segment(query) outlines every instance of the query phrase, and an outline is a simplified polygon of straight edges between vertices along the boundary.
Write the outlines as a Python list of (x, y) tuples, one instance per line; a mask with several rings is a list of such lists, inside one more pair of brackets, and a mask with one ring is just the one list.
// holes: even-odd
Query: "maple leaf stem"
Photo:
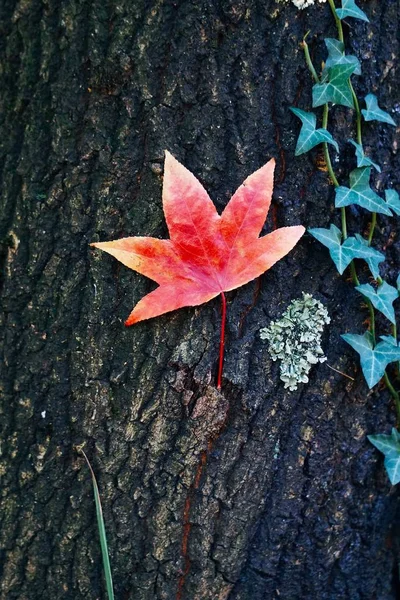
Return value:
[(221, 292), (221, 304), (222, 302), (221, 311), (221, 331), (220, 336), (219, 357), (219, 361), (217, 381), (217, 389), (220, 390), (222, 383), (222, 376), (224, 356), (225, 336), (226, 312), (226, 298), (224, 292)]

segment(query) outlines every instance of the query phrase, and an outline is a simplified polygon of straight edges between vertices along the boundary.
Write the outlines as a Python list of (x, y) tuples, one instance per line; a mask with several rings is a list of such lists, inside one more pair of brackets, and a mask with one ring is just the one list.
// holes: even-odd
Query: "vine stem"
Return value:
[(384, 376), (384, 380), (387, 387), (395, 402), (396, 413), (397, 427), (399, 427), (400, 425), (400, 397), (398, 393), (393, 386), (390, 380), (386, 371), (385, 370)]
[(306, 62), (309, 69), (315, 82), (316, 83), (320, 83), (319, 78), (314, 66), (309, 52), (308, 45), (306, 42), (306, 38), (307, 38), (310, 32), (311, 31), (308, 31), (303, 38), (301, 45), (304, 51)]
[[(356, 127), (357, 143), (362, 146), (362, 117), (359, 102), (351, 81), (349, 80), (356, 113)], [(372, 211), (372, 215), (370, 229), (368, 237), (368, 244), (371, 245), (372, 240), (374, 233), (377, 221), (377, 213)]]
[(376, 336), (375, 317), (375, 313), (374, 308), (370, 300), (368, 298), (367, 303), (367, 304), (370, 314), (370, 331), (372, 335), (374, 346), (376, 343)]
[[(302, 40), (302, 47), (304, 52), (307, 65), (315, 82), (320, 83), (319, 79), (311, 58), (306, 40), (309, 33), (308, 31)], [(339, 183), (333, 169), (329, 151), (328, 144), (324, 141), (323, 146), (324, 156), (329, 175), (335, 188), (339, 187)], [(347, 240), (347, 226), (346, 211), (345, 207), (341, 207), (341, 218), (342, 234), (343, 240)], [(327, 130), (329, 111), (329, 106), (327, 102), (323, 107), (322, 127)], [(357, 285), (359, 285), (353, 262), (351, 264), (351, 269), (353, 282)], [(331, 7), (334, 12), (334, 8), (330, 0)], [(341, 27), (341, 23), (339, 19), (339, 23)]]
[[(397, 325), (396, 323), (392, 325), (392, 335), (396, 342), (397, 344)], [(400, 361), (398, 361), (397, 366), (397, 375), (399, 375), (400, 373)]]
[[(362, 146), (362, 127), (361, 112), (357, 95), (350, 80), (349, 81), (356, 113), (356, 121), (357, 143)], [(400, 426), (400, 396), (393, 386), (386, 371), (385, 370), (384, 377), (385, 383), (389, 391), (395, 402), (397, 421), (397, 425)], [(336, 13), (336, 9), (334, 0), (328, 0), (337, 28), (339, 41), (344, 43), (343, 27), (341, 21)], [(370, 327), (374, 342), (376, 342), (375, 319), (375, 314), (374, 307), (368, 298), (367, 303), (370, 315)], [(377, 221), (377, 215), (374, 211), (372, 214), (370, 229), (368, 237), (368, 244), (371, 245)], [(347, 227), (345, 210), (343, 206), (342, 211), (342, 233), (343, 239), (347, 239)], [(356, 285), (360, 284), (354, 263), (352, 260), (350, 266), (353, 283)], [(332, 175), (328, 167), (332, 168), (329, 155), (328, 145), (325, 142), (324, 147), (326, 147), (325, 156), (328, 156), (327, 164), (329, 173), (336, 188), (335, 179)], [(324, 111), (324, 118), (326, 106), (326, 116), (323, 127), (327, 128), (329, 106), (325, 104)], [(397, 338), (397, 328), (394, 324), (394, 337)], [(378, 284), (381, 285), (382, 281), (378, 276)]]
[[(353, 99), (356, 116), (356, 131), (357, 143), (362, 146), (362, 117), (358, 99), (350, 78), (349, 83)], [(338, 33), (339, 41), (344, 42), (343, 28), (342, 23), (336, 13), (334, 0), (328, 0), (332, 13), (334, 17)], [(372, 240), (376, 226), (377, 218), (376, 212), (373, 211), (368, 239), (368, 244), (371, 245)], [(343, 211), (342, 213), (342, 224), (343, 238), (346, 239), (347, 235), (344, 234), (343, 223)], [(353, 268), (352, 273), (353, 281), (356, 282), (354, 276)], [(327, 148), (327, 153), (329, 153)], [(327, 144), (325, 144), (326, 148)]]
[(221, 326), (220, 338), (219, 355), (219, 361), (217, 381), (217, 389), (220, 390), (222, 385), (222, 375), (224, 358), (225, 336), (226, 314), (226, 298), (224, 292), (221, 292)]
[(328, 2), (332, 11), (333, 16), (335, 20), (336, 25), (338, 32), (339, 41), (343, 43), (344, 43), (344, 38), (343, 29), (341, 21), (337, 15), (336, 12), (336, 7), (334, 1), (335, 0), (328, 0)]
[(369, 234), (368, 237), (368, 245), (371, 245), (372, 240), (374, 233), (374, 232), (376, 225), (377, 220), (377, 216), (376, 212), (373, 212), (372, 215), (371, 221)]
[[(325, 141), (323, 145), (324, 147), (324, 151), (325, 159), (327, 166), (330, 178), (331, 178), (335, 188), (339, 187), (339, 183), (333, 169), (328, 148), (328, 145)], [(327, 129), (328, 122), (329, 108), (328, 104), (325, 104), (323, 111), (322, 128)], [(346, 233), (343, 239), (346, 239), (347, 235), (347, 226), (345, 216), (344, 217), (344, 228), (342, 228)], [(345, 211), (343, 206), (342, 215), (342, 226), (343, 224), (343, 215), (345, 215)]]
[[(356, 116), (356, 129), (357, 143), (362, 146), (362, 119), (359, 101), (351, 81), (349, 80)], [(400, 423), (400, 398), (390, 381), (385, 370), (384, 378), (386, 385), (395, 401), (398, 422)], [(333, 15), (336, 23), (338, 33), (339, 41), (344, 42), (343, 28), (342, 23), (336, 13), (334, 0), (328, 0)], [(368, 298), (367, 303), (370, 316), (370, 329), (375, 345), (376, 341), (375, 318), (374, 307)], [(372, 214), (370, 229), (368, 237), (368, 245), (371, 245), (377, 221), (377, 215), (374, 211)], [(347, 237), (347, 227), (345, 209), (342, 207), (342, 234), (344, 241)], [(353, 260), (350, 266), (353, 283), (357, 286), (360, 285), (355, 266)], [(327, 107), (324, 128), (327, 128), (328, 114), (328, 105), (324, 105)], [(326, 143), (326, 153), (329, 158), (329, 151), (328, 146)], [(329, 172), (336, 188), (335, 178), (333, 178), (330, 171)], [(331, 167), (330, 159), (327, 162), (329, 171), (329, 164)], [(382, 280), (379, 279), (378, 283), (380, 284)]]
[(358, 99), (354, 89), (352, 83), (349, 79), (354, 105), (356, 112), (356, 123), (357, 139), (357, 143), (361, 145), (362, 147), (362, 132), (361, 117), (361, 113)]
[[(324, 141), (323, 146), (324, 156), (330, 178), (335, 188), (339, 187), (339, 182), (333, 168), (330, 156), (328, 144)], [(315, 82), (319, 84), (319, 79), (311, 58), (306, 40), (306, 38), (309, 32), (303, 38), (302, 46), (304, 51), (307, 64)], [(341, 218), (342, 238), (344, 242), (348, 236), (347, 229), (347, 225), (346, 208), (341, 206)], [(323, 108), (322, 127), (326, 130), (328, 126), (329, 108), (328, 103), (326, 103)], [(354, 285), (360, 285), (355, 266), (353, 261), (351, 261), (350, 268), (352, 279)], [(333, 0), (328, 0), (334, 14), (335, 18), (337, 18), (334, 8)], [(337, 20), (338, 30), (340, 25), (340, 31), (343, 39), (343, 32), (340, 20)], [(371, 307), (373, 311), (372, 304)]]

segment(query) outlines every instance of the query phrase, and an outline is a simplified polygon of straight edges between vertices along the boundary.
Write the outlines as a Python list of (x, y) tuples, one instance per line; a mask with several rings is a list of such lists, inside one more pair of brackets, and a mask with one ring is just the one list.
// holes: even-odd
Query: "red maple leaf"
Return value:
[(157, 282), (159, 287), (139, 301), (124, 324), (129, 325), (182, 307), (199, 305), (221, 294), (223, 302), (223, 321), (221, 337), (220, 366), (222, 370), (222, 361), (225, 308), (224, 292), (241, 286), (261, 275), (293, 248), (305, 231), (304, 226), (296, 226), (280, 228), (260, 238), (259, 235), (264, 224), (270, 205), (273, 188), (273, 175), (275, 163), (273, 159), (246, 179), (232, 197), (222, 214), (218, 215), (215, 207), (204, 188), (194, 175), (176, 160), (170, 153), (166, 152), (163, 189), (163, 208), (170, 236), (168, 240), (145, 237), (130, 237), (108, 242), (90, 244), (109, 253), (125, 265)]
[(260, 233), (269, 209), (273, 188), (273, 174), (275, 163), (273, 159), (246, 179), (232, 197), (222, 214), (218, 215), (215, 207), (204, 188), (194, 175), (176, 160), (170, 153), (166, 152), (163, 189), (163, 208), (170, 236), (169, 240), (146, 237), (130, 237), (108, 242), (90, 244), (109, 253), (125, 265), (157, 282), (159, 287), (139, 301), (124, 324), (129, 325), (182, 307), (199, 305), (210, 300), (223, 292), (232, 290), (245, 284), (259, 276), (285, 255), (293, 248), (305, 231), (303, 226), (282, 227), (259, 239)]

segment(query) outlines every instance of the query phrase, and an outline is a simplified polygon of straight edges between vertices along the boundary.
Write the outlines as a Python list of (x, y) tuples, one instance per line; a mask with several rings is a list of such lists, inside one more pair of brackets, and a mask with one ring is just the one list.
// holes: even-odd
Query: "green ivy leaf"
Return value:
[(343, 245), (348, 250), (350, 250), (352, 259), (355, 258), (362, 259), (366, 261), (375, 280), (379, 277), (379, 264), (385, 260), (385, 255), (371, 247), (366, 239), (364, 239), (360, 234), (355, 234), (355, 237), (351, 237), (347, 238)]
[(374, 347), (373, 335), (368, 331), (362, 335), (354, 334), (345, 334), (341, 336), (360, 356), (360, 362), (362, 370), (368, 386), (371, 389), (378, 383), (383, 376), (386, 368), (389, 363), (396, 361), (400, 359), (400, 349), (397, 344), (393, 345), (385, 339), (379, 343)]
[(340, 229), (333, 224), (331, 224), (329, 229), (321, 228), (313, 228), (308, 230), (310, 234), (326, 247), (329, 249), (330, 255), (338, 270), (341, 275), (354, 258), (365, 260), (375, 278), (379, 277), (379, 264), (386, 258), (383, 254), (368, 245), (368, 242), (358, 234), (354, 237), (348, 237), (342, 245), (341, 243), (342, 235)]
[(386, 360), (388, 361), (387, 364), (400, 360), (400, 348), (398, 344), (396, 339), (392, 336), (384, 335), (385, 336), (380, 336), (381, 342), (379, 342), (375, 348), (376, 352), (380, 353), (380, 354), (385, 356)]
[(331, 38), (327, 38), (324, 40), (328, 51), (328, 57), (325, 64), (325, 69), (329, 69), (332, 67), (339, 65), (354, 65), (353, 73), (357, 75), (361, 75), (361, 66), (359, 61), (357, 57), (352, 55), (345, 55), (345, 47), (344, 43), (338, 40)]
[(323, 142), (331, 143), (335, 148), (338, 153), (339, 151), (338, 144), (334, 141), (331, 134), (324, 128), (316, 129), (316, 116), (313, 112), (308, 112), (295, 108), (289, 108), (302, 122), (302, 127), (297, 142), (295, 153), (296, 156), (307, 152), (314, 147)]
[(396, 485), (400, 480), (400, 453), (395, 456), (393, 455), (385, 457), (384, 464), (387, 473), (392, 484), (392, 485)]
[(365, 98), (367, 108), (361, 111), (364, 117), (364, 121), (371, 121), (375, 120), (396, 126), (396, 124), (392, 117), (385, 111), (379, 108), (377, 99), (374, 94), (370, 93)]
[(378, 450), (384, 454), (385, 458), (384, 464), (388, 475), (393, 486), (400, 482), (400, 439), (399, 434), (393, 427), (391, 435), (379, 434), (371, 435), (367, 436), (369, 440)]
[(369, 441), (381, 452), (386, 456), (387, 455), (400, 453), (400, 441), (398, 432), (393, 428), (391, 435), (383, 434), (367, 435)]
[(389, 190), (385, 190), (385, 197), (387, 206), (394, 211), (396, 215), (400, 215), (400, 200), (399, 195), (396, 190), (391, 189), (387, 189)]
[(380, 380), (383, 376), (386, 368), (386, 363), (381, 356), (377, 356), (374, 350), (373, 338), (371, 333), (368, 331), (363, 334), (365, 335), (351, 334), (345, 334), (341, 336), (360, 356), (360, 362), (363, 374), (370, 389), (374, 387)]
[(353, 140), (349, 139), (348, 142), (352, 144), (355, 148), (355, 150), (357, 161), (357, 167), (364, 167), (371, 166), (375, 168), (380, 174), (381, 170), (380, 166), (375, 163), (369, 158), (365, 154), (362, 145), (357, 143)]
[(376, 290), (369, 284), (363, 284), (356, 287), (358, 291), (370, 300), (374, 307), (387, 317), (391, 323), (396, 324), (395, 314), (393, 306), (393, 303), (399, 296), (398, 290), (384, 281)]
[(353, 170), (350, 174), (350, 188), (343, 186), (336, 187), (335, 205), (337, 208), (355, 204), (367, 209), (367, 210), (392, 216), (393, 215), (383, 199), (379, 196), (370, 188), (369, 183), (371, 167), (363, 167)]
[(369, 22), (367, 15), (356, 5), (354, 0), (342, 0), (342, 9), (335, 9), (337, 15), (341, 20), (345, 18), (350, 17), (356, 18), (364, 21)]
[(356, 67), (354, 64), (339, 64), (328, 69), (329, 82), (314, 85), (312, 91), (313, 107), (317, 107), (330, 102), (334, 104), (341, 105), (352, 108), (354, 108), (354, 104), (352, 92), (350, 85), (349, 77), (354, 71)]
[(389, 344), (389, 346), (392, 346), (397, 347), (398, 345), (396, 339), (391, 335), (381, 335), (380, 338), (381, 339), (387, 344)]
[(320, 228), (313, 228), (308, 230), (310, 234), (326, 247), (329, 249), (330, 255), (340, 274), (342, 274), (351, 261), (352, 259), (352, 253), (342, 246), (341, 243), (342, 234), (338, 227), (331, 223), (330, 229)]

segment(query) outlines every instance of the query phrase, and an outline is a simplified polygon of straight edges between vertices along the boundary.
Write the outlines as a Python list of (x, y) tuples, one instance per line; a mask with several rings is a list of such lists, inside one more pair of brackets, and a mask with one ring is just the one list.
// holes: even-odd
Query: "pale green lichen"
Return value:
[(313, 365), (326, 360), (321, 345), (321, 336), (325, 325), (331, 322), (327, 311), (323, 304), (311, 295), (303, 292), (303, 298), (294, 300), (290, 304), (279, 320), (271, 322), (269, 326), (260, 330), (260, 337), (267, 340), (269, 345), (269, 353), (273, 361), (281, 359), (280, 378), (285, 383), (285, 387), (292, 391), (296, 390), (299, 383), (307, 383), (309, 371)]
[[(294, 5), (299, 9), (304, 9), (315, 4), (316, 0), (291, 0)], [(279, 2), (286, 2), (289, 0), (276, 0)], [(317, 0), (321, 3), (327, 2), (326, 1), (326, 0)]]

